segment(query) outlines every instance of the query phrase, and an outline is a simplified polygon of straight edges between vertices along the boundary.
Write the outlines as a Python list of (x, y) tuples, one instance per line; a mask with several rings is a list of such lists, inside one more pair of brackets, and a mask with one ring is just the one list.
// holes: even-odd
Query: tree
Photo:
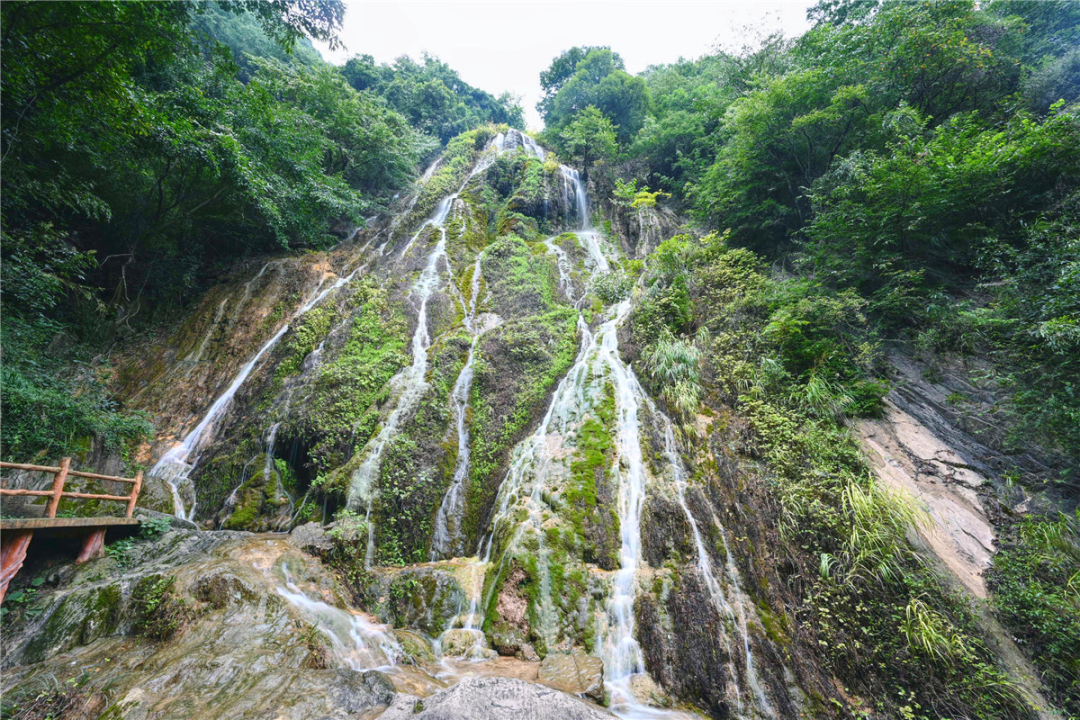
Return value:
[(608, 118), (595, 107), (589, 107), (580, 112), (577, 116), (560, 135), (564, 149), (570, 157), (580, 160), (583, 170), (583, 174), (587, 177), (589, 169), (597, 160), (608, 160), (614, 157), (617, 151), (616, 129)]
[(809, 70), (775, 78), (732, 104), (725, 116), (721, 130), (724, 142), (718, 149), (715, 161), (706, 171), (694, 193), (699, 212), (732, 228), (734, 240), (759, 250), (772, 250), (785, 243), (790, 233), (802, 227), (810, 217), (809, 187), (831, 167), (834, 160), (858, 145), (868, 130), (869, 113), (866, 90), (858, 85), (837, 87), (831, 74), (818, 70)]
[(520, 128), (524, 126), (524, 116), (519, 100), (506, 93), (498, 97), (465, 83), (453, 69), (436, 57), (425, 55), (421, 64), (406, 56), (399, 57), (392, 65), (376, 65), (371, 55), (352, 57), (340, 70), (353, 88), (382, 97), (390, 107), (405, 116), (416, 129), (438, 138), (445, 145), (452, 138), (461, 133), (487, 123), (506, 124)]
[[(594, 50), (611, 50), (606, 46), (577, 46), (565, 51), (554, 59), (548, 69), (540, 73), (540, 82), (543, 95), (535, 108), (545, 120), (553, 107), (555, 97), (563, 86), (576, 73), (578, 64), (588, 56)], [(625, 70), (622, 58), (616, 53), (611, 53), (615, 69)]]
[(620, 68), (622, 62), (618, 55), (607, 49), (591, 50), (586, 57), (577, 64), (574, 74), (558, 91), (545, 120), (546, 126), (559, 130), (567, 126), (585, 108), (593, 106), (607, 116), (618, 129), (618, 142), (628, 144), (643, 125), (649, 105), (648, 89), (642, 78), (630, 76)]

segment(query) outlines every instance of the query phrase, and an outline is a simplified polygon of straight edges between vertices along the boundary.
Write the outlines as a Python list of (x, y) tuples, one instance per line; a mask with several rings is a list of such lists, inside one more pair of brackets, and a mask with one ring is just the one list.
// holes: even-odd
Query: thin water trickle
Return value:
[(716, 610), (738, 636), (743, 650), (746, 686), (751, 690), (750, 707), (746, 707), (739, 688), (739, 680), (729, 631), (721, 638), (729, 658), (729, 674), (740, 716), (774, 718), (776, 712), (768, 699), (758, 677), (756, 665), (750, 644), (742, 593), (739, 586), (738, 575), (728, 544), (725, 529), (713, 513), (711, 520), (720, 533), (726, 555), (724, 570), (725, 578), (732, 588), (730, 601), (724, 590), (696, 519), (688, 506), (685, 495), (687, 487), (686, 473), (679, 455), (672, 421), (650, 402), (650, 409), (660, 421), (664, 430), (664, 454), (671, 469), (679, 505), (685, 516), (694, 540), (697, 567)]
[(368, 529), (367, 565), (371, 565), (374, 560), (374, 526), (370, 518), (375, 496), (375, 487), (383, 453), (402, 421), (408, 417), (428, 387), (426, 377), (428, 362), (428, 352), (431, 342), (427, 319), (427, 306), (440, 280), (439, 263), (446, 259), (446, 232), (440, 227), (440, 239), (429, 255), (424, 269), (413, 287), (413, 291), (419, 299), (419, 310), (416, 329), (412, 339), (412, 362), (389, 381), (397, 397), (396, 404), (377, 435), (368, 442), (364, 450), (365, 456), (360, 465), (352, 475), (347, 506), (354, 511), (364, 506)]
[(556, 257), (557, 267), (559, 274), (559, 287), (563, 292), (569, 303), (576, 306), (575, 292), (572, 279), (570, 273), (570, 264), (568, 256), (565, 250), (554, 242), (554, 238), (548, 238), (543, 242)]
[(195, 352), (185, 358), (185, 362), (191, 363), (193, 370), (195, 365), (200, 362), (206, 351), (215, 330), (223, 317), (225, 308), (228, 302), (228, 296), (220, 302), (218, 307), (207, 331)]
[[(467, 419), (469, 398), (474, 375), (473, 366), (476, 348), (481, 332), (476, 316), (481, 275), (482, 254), (477, 256), (474, 266), (471, 287), (471, 296), (465, 309), (464, 325), (472, 337), (466, 361), (451, 392), (451, 400), (458, 440), (458, 451), (455, 468), (451, 483), (437, 513), (430, 555), (431, 560), (450, 557), (460, 554), (463, 544), (460, 523), (464, 511), (465, 483), (471, 468), (470, 459), (470, 436)], [(463, 306), (466, 302), (461, 298)]]
[[(194, 517), (197, 501), (196, 497), (190, 510), (186, 510), (180, 494), (180, 484), (190, 482), (190, 476), (197, 464), (199, 451), (214, 435), (214, 425), (231, 404), (234, 397), (263, 357), (275, 346), (297, 319), (318, 305), (331, 293), (351, 281), (363, 268), (359, 267), (345, 277), (340, 277), (324, 289), (325, 278), (320, 279), (311, 296), (296, 312), (287, 324), (283, 325), (259, 350), (251, 360), (244, 365), (224, 392), (216, 399), (202, 419), (178, 444), (165, 453), (151, 469), (150, 475), (163, 479), (171, 490), (174, 503), (174, 514), (183, 519), (190, 519)], [(267, 263), (256, 278), (261, 276), (272, 263)], [(254, 279), (247, 284), (249, 288)], [(195, 497), (194, 487), (191, 494)]]

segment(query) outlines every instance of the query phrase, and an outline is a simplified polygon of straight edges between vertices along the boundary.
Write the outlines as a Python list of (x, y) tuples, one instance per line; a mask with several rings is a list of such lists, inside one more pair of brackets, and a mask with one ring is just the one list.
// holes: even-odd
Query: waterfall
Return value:
[[(538, 545), (536, 556), (541, 589), (539, 615), (541, 622), (540, 632), (545, 639), (550, 639), (553, 610), (551, 606), (548, 554), (542, 529), (544, 501), (542, 494), (553, 460), (554, 445), (560, 445), (570, 431), (570, 424), (580, 419), (590, 399), (586, 395), (590, 378), (595, 373), (597, 336), (614, 339), (619, 317), (604, 324), (595, 337), (579, 312), (578, 325), (581, 341), (574, 364), (558, 384), (542, 421), (534, 432), (514, 448), (507, 473), (499, 488), (489, 534), (481, 543), (480, 549), (485, 562), (490, 562), (500, 527), (510, 524), (517, 508), (524, 503), (527, 515), (507, 542), (502, 543), (502, 554), (496, 576), (502, 571), (508, 561), (508, 550), (516, 544), (527, 530), (532, 532)], [(576, 173), (563, 165), (563, 179), (574, 182), (583, 195), (584, 191)], [(584, 204), (578, 203), (580, 224), (584, 227), (587, 222), (587, 212)], [(482, 607), (489, 607), (496, 588), (492, 585)], [(549, 239), (548, 249), (556, 247)], [(566, 276), (567, 287), (572, 287)]]
[(164, 479), (172, 491), (176, 516), (185, 519), (193, 518), (197, 501), (193, 503), (190, 511), (186, 512), (178, 491), (180, 483), (188, 480), (196, 465), (197, 457), (188, 462), (189, 458), (199, 449), (204, 438), (212, 435), (213, 424), (230, 405), (234, 396), (263, 356), (276, 344), (289, 328), (289, 325), (284, 325), (271, 337), (248, 363), (244, 365), (225, 391), (215, 401), (200, 423), (177, 445), (164, 454), (150, 471), (151, 475)]
[(588, 254), (589, 259), (593, 266), (594, 272), (605, 273), (610, 272), (610, 264), (600, 244), (600, 234), (591, 230), (582, 230), (575, 233), (580, 243)]
[(619, 307), (615, 320), (610, 321), (602, 335), (601, 354), (610, 371), (610, 377), (615, 387), (617, 455), (613, 469), (618, 480), (618, 514), (620, 522), (620, 568), (616, 574), (608, 604), (608, 627), (603, 640), (601, 654), (604, 661), (605, 686), (611, 694), (612, 705), (616, 707), (637, 702), (630, 687), (631, 676), (644, 672), (643, 655), (634, 635), (633, 603), (636, 592), (636, 575), (641, 556), (640, 524), (645, 492), (645, 475), (640, 446), (639, 410), (642, 393), (632, 372), (619, 358), (616, 335), (617, 325), (629, 310), (629, 301), (624, 301)]
[(464, 509), (465, 485), (470, 469), (470, 435), (467, 420), (467, 411), (474, 373), (473, 366), (476, 348), (481, 332), (476, 315), (477, 305), (480, 288), (482, 253), (475, 260), (471, 285), (471, 296), (465, 311), (464, 324), (472, 336), (466, 362), (459, 374), (451, 393), (451, 397), (458, 440), (458, 452), (452, 480), (438, 511), (432, 538), (431, 560), (453, 556), (461, 551), (462, 539), (459, 525)]
[(405, 246), (400, 255), (403, 258), (426, 228), (430, 226), (438, 228), (442, 228), (450, 212), (454, 201), (457, 197), (457, 192), (442, 199), (438, 204), (431, 218), (425, 221)]
[[(234, 397), (263, 357), (275, 346), (297, 319), (318, 305), (331, 293), (351, 281), (355, 275), (363, 270), (364, 266), (356, 269), (346, 277), (338, 278), (324, 289), (325, 278), (321, 279), (312, 294), (311, 298), (300, 307), (287, 324), (283, 325), (258, 351), (252, 359), (243, 366), (223, 393), (216, 399), (200, 422), (175, 446), (166, 452), (153, 467), (149, 474), (164, 480), (171, 490), (174, 503), (174, 514), (183, 519), (192, 519), (195, 513), (197, 497), (189, 511), (185, 509), (179, 490), (181, 484), (187, 482), (198, 461), (198, 452), (213, 436), (214, 425), (230, 406)], [(259, 278), (270, 263), (259, 272)]]
[[(687, 520), (695, 544), (697, 568), (705, 584), (711, 600), (719, 615), (731, 625), (741, 640), (745, 660), (744, 667), (746, 683), (752, 694), (753, 709), (758, 716), (772, 718), (776, 717), (775, 711), (768, 699), (758, 678), (756, 666), (750, 645), (742, 593), (739, 586), (738, 575), (723, 526), (716, 517), (712, 514), (713, 525), (720, 531), (726, 554), (725, 576), (733, 591), (730, 603), (718, 578), (712, 558), (705, 546), (700, 528), (686, 501), (685, 492), (687, 487), (686, 474), (679, 456), (672, 421), (650, 402), (649, 406), (653, 414), (660, 419), (664, 429), (664, 454), (672, 471), (678, 502)], [(732, 650), (730, 635), (725, 633), (723, 640), (729, 659), (729, 672), (740, 714), (746, 712), (739, 688), (738, 675), (735, 668), (735, 654)]]
[(572, 200), (582, 229), (588, 228), (588, 206), (585, 188), (578, 171), (561, 164), (559, 170), (564, 183), (564, 192), (568, 200)]
[(570, 274), (570, 266), (569, 259), (565, 250), (554, 243), (554, 238), (547, 238), (544, 243), (552, 253), (556, 255), (557, 267), (559, 274), (559, 287), (563, 292), (567, 299), (571, 304), (576, 306), (576, 301), (574, 295), (574, 289)]
[(332, 654), (339, 664), (357, 671), (376, 669), (387, 669), (396, 665), (398, 659), (404, 652), (387, 627), (370, 622), (361, 614), (334, 607), (308, 596), (294, 583), (287, 566), (283, 563), (282, 568), (286, 587), (277, 587), (277, 593), (298, 609), (307, 621), (318, 627), (330, 641)]
[(369, 567), (374, 560), (374, 530), (370, 516), (375, 494), (375, 486), (384, 450), (402, 422), (412, 411), (428, 387), (425, 377), (428, 364), (428, 351), (431, 341), (427, 323), (427, 305), (440, 280), (439, 262), (446, 259), (446, 232), (439, 226), (440, 239), (429, 255), (424, 269), (412, 289), (419, 298), (419, 310), (416, 327), (412, 339), (412, 363), (390, 379), (390, 386), (396, 391), (397, 402), (378, 434), (367, 443), (364, 460), (352, 475), (348, 499), (348, 508), (355, 510), (365, 504), (368, 529), (367, 563)]
[[(533, 433), (514, 448), (509, 468), (497, 494), (495, 511), (488, 536), (481, 543), (480, 548), (484, 563), (491, 562), (493, 549), (500, 526), (512, 525), (512, 520), (519, 505), (524, 503), (528, 517), (519, 523), (511, 539), (505, 543), (496, 576), (500, 574), (508, 561), (508, 551), (528, 530), (534, 533), (539, 548), (536, 554), (541, 586), (539, 615), (541, 619), (540, 633), (549, 640), (552, 614), (547, 556), (542, 529), (543, 507), (541, 493), (552, 459), (551, 437), (557, 440), (566, 434), (570, 422), (578, 418), (583, 404), (584, 388), (589, 377), (596, 342), (583, 318), (578, 315), (578, 329), (582, 339), (575, 363), (559, 383), (541, 423)], [(492, 583), (482, 607), (489, 607), (497, 587)]]

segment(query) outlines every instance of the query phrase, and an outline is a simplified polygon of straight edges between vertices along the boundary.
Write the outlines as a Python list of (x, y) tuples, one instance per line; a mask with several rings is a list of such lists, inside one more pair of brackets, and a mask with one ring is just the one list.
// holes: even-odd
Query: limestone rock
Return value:
[(554, 689), (514, 679), (493, 677), (472, 677), (463, 679), (455, 685), (422, 700), (411, 698), (399, 699), (381, 716), (380, 720), (504, 720), (511, 718), (517, 720), (609, 720), (612, 716), (600, 709)]
[(310, 522), (293, 529), (288, 538), (289, 544), (301, 550), (318, 556), (323, 552), (331, 550), (333, 544), (325, 529), (319, 523)]
[(598, 701), (603, 700), (603, 663), (600, 658), (589, 655), (576, 647), (571, 653), (553, 653), (548, 655), (541, 664), (539, 672), (539, 679), (541, 683), (562, 691), (580, 696), (587, 696)]
[(437, 660), (431, 649), (429, 641), (423, 636), (419, 634), (408, 630), (396, 629), (393, 633), (395, 637), (400, 644), (406, 656), (416, 661), (433, 663)]
[(472, 659), (489, 659), (494, 657), (498, 654), (484, 646), (484, 637), (482, 633), (476, 630), (458, 629), (452, 629), (443, 634), (441, 639), (443, 655), (447, 657), (464, 657)]
[(630, 688), (636, 698), (645, 704), (654, 707), (671, 707), (671, 701), (656, 682), (648, 674), (636, 674), (630, 677)]

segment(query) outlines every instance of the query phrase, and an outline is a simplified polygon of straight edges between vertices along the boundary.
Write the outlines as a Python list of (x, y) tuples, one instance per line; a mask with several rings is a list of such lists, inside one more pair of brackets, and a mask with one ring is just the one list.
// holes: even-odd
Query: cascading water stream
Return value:
[(421, 298), (417, 324), (412, 341), (412, 364), (393, 377), (389, 383), (398, 393), (397, 404), (376, 436), (366, 444), (366, 457), (352, 476), (347, 506), (355, 511), (364, 503), (368, 531), (367, 566), (374, 562), (375, 544), (374, 526), (370, 518), (374, 498), (375, 484), (383, 452), (400, 424), (411, 412), (426, 390), (427, 354), (431, 341), (427, 323), (427, 304), (439, 280), (438, 265), (440, 258), (450, 265), (446, 252), (447, 235), (445, 226), (458, 196), (473, 178), (486, 170), (505, 149), (505, 134), (499, 133), (489, 143), (480, 159), (462, 183), (458, 190), (440, 201), (434, 213), (413, 236), (401, 252), (401, 257), (405, 256), (427, 227), (438, 228), (441, 238), (428, 257), (425, 268), (413, 289)]
[[(545, 509), (543, 492), (554, 458), (555, 448), (571, 431), (571, 423), (579, 421), (588, 404), (587, 389), (590, 377), (595, 371), (594, 365), (597, 336), (614, 335), (615, 321), (606, 322), (595, 337), (579, 313), (578, 328), (581, 338), (578, 354), (573, 365), (557, 386), (544, 417), (537, 429), (514, 449), (506, 476), (500, 486), (489, 534), (479, 545), (485, 562), (490, 562), (499, 527), (509, 522), (522, 502), (527, 512), (527, 518), (518, 524), (515, 533), (504, 545), (497, 576), (508, 561), (507, 550), (518, 542), (527, 529), (534, 534), (537, 547), (535, 554), (540, 585), (539, 602), (540, 632), (547, 642), (551, 640), (552, 630), (551, 583), (547, 549), (542, 528)], [(582, 227), (587, 224), (587, 207), (580, 200), (584, 193), (576, 173), (563, 165), (565, 177), (574, 180), (580, 190), (577, 206)], [(489, 607), (495, 588), (492, 584), (482, 607)], [(573, 292), (568, 273), (563, 278), (566, 288), (563, 292)], [(546, 245), (553, 250), (557, 248), (550, 239)], [(593, 272), (600, 270), (600, 264), (594, 264)]]
[[(497, 576), (508, 561), (508, 549), (518, 541), (527, 529), (535, 533), (539, 546), (537, 557), (542, 586), (550, 586), (550, 580), (547, 576), (547, 557), (541, 531), (543, 507), (540, 496), (552, 458), (550, 437), (564, 435), (570, 422), (579, 417), (586, 382), (590, 373), (595, 340), (583, 318), (578, 316), (578, 329), (582, 339), (575, 363), (558, 384), (542, 421), (534, 432), (515, 447), (506, 476), (500, 486), (490, 532), (480, 545), (483, 562), (491, 562), (493, 549), (500, 527), (510, 522), (521, 501), (525, 502), (528, 518), (518, 524), (515, 533), (504, 545)], [(543, 635), (547, 635), (552, 615), (550, 593), (541, 593), (540, 615)], [(482, 606), (489, 607), (496, 588), (492, 584)]]
[(470, 467), (470, 436), (467, 419), (468, 404), (474, 375), (473, 366), (476, 347), (481, 333), (476, 315), (482, 267), (482, 253), (475, 261), (471, 285), (471, 296), (465, 314), (464, 323), (472, 338), (466, 362), (459, 374), (451, 393), (458, 440), (458, 452), (452, 480), (438, 511), (432, 538), (431, 560), (453, 556), (460, 551), (462, 543), (460, 523), (464, 508), (464, 490)]
[(759, 680), (747, 630), (746, 615), (738, 582), (738, 573), (728, 545), (725, 529), (713, 514), (712, 519), (714, 526), (719, 530), (726, 551), (725, 575), (733, 590), (730, 602), (718, 578), (712, 558), (706, 548), (700, 528), (686, 501), (685, 493), (687, 486), (686, 474), (679, 455), (672, 421), (649, 401), (650, 410), (662, 423), (664, 430), (664, 454), (672, 471), (678, 502), (690, 527), (695, 546), (697, 567), (716, 610), (733, 628), (738, 635), (743, 647), (746, 684), (752, 694), (752, 708), (745, 708), (739, 689), (739, 679), (735, 667), (735, 654), (732, 650), (729, 634), (725, 633), (723, 640), (729, 659), (729, 672), (740, 716), (758, 717), (775, 718), (775, 710), (769, 701)]
[(427, 388), (426, 376), (431, 339), (427, 325), (427, 305), (440, 279), (439, 262), (446, 259), (446, 232), (439, 226), (440, 239), (428, 257), (425, 267), (413, 287), (413, 291), (419, 298), (420, 303), (416, 329), (412, 339), (412, 363), (390, 379), (390, 385), (397, 393), (397, 403), (377, 435), (367, 443), (364, 460), (352, 475), (347, 506), (354, 511), (364, 504), (368, 528), (367, 565), (371, 565), (374, 559), (374, 529), (370, 516), (374, 500), (375, 484), (384, 450), (402, 422), (411, 412)]
[(575, 298), (575, 292), (570, 273), (570, 264), (568, 256), (565, 250), (554, 242), (554, 238), (548, 238), (543, 242), (556, 257), (557, 267), (559, 274), (559, 287), (562, 291), (571, 305), (577, 306), (577, 301)]
[(287, 566), (282, 564), (285, 587), (277, 587), (277, 593), (297, 608), (308, 621), (319, 628), (330, 641), (334, 658), (342, 665), (357, 671), (393, 668), (403, 653), (402, 648), (386, 627), (371, 622), (361, 614), (334, 607), (308, 596), (294, 583)]
[[(165, 453), (151, 469), (150, 475), (163, 479), (170, 488), (174, 503), (174, 514), (183, 519), (194, 518), (197, 500), (193, 501), (190, 511), (186, 511), (180, 493), (180, 484), (188, 480), (198, 461), (198, 452), (213, 435), (214, 424), (230, 406), (235, 395), (261, 360), (285, 334), (296, 320), (318, 305), (331, 293), (349, 282), (367, 266), (361, 266), (352, 271), (348, 276), (338, 278), (324, 290), (325, 278), (320, 280), (310, 299), (303, 304), (286, 324), (281, 327), (259, 350), (251, 360), (244, 365), (224, 392), (217, 398), (201, 421), (175, 446)], [(260, 276), (270, 264), (269, 262), (260, 272)]]

